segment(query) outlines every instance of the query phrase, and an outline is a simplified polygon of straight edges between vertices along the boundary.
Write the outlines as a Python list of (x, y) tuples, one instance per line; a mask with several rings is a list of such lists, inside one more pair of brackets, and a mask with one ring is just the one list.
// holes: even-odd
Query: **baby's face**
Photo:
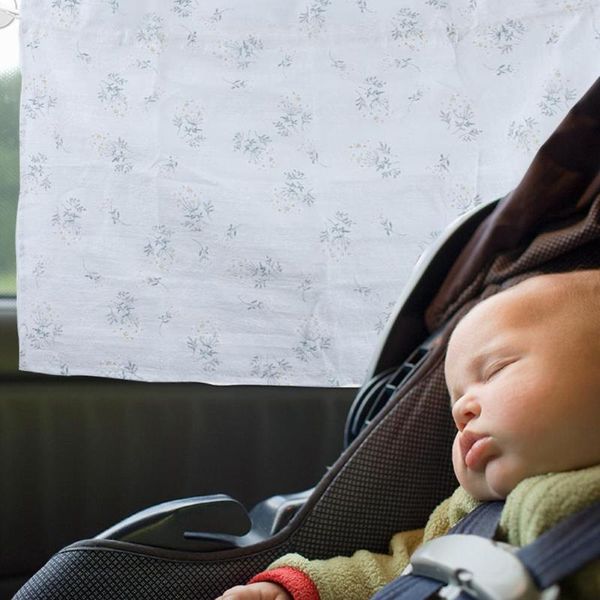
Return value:
[(573, 310), (563, 310), (549, 276), (541, 276), (523, 283), (488, 299), (473, 309), (458, 325), (450, 340), (446, 360), (446, 378), (451, 396), (453, 417), (458, 429), (453, 448), (454, 470), (461, 485), (477, 499), (486, 500), (505, 498), (520, 481), (532, 475), (577, 469), (600, 463), (600, 344), (590, 328), (572, 323)]

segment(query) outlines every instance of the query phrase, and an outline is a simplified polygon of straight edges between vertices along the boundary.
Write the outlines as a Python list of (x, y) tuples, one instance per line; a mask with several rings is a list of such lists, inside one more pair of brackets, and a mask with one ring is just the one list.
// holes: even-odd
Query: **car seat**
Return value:
[[(573, 108), (537, 154), (518, 187), (499, 202), (490, 202), (463, 218), (450, 234), (442, 236), (428, 262), (421, 261), (405, 290), (370, 369), (370, 375), (351, 410), (346, 431), (347, 447), (313, 490), (289, 501), (274, 499), (276, 523), (269, 516), (269, 502), (253, 512), (254, 522), (247, 534), (249, 519), (233, 500), (218, 496), (176, 504), (174, 510), (144, 512), (94, 539), (78, 542), (58, 552), (15, 596), (16, 600), (49, 599), (87, 600), (104, 599), (212, 599), (231, 586), (245, 582), (280, 555), (293, 551), (314, 559), (350, 553), (359, 548), (385, 553), (390, 537), (398, 531), (422, 527), (433, 508), (456, 488), (449, 452), (454, 434), (443, 370), (446, 343), (455, 324), (477, 302), (534, 275), (583, 268), (600, 268), (600, 79)], [(224, 535), (213, 525), (223, 513), (229, 519)], [(205, 503), (204, 517), (195, 507)], [(159, 533), (164, 522), (168, 534)]]

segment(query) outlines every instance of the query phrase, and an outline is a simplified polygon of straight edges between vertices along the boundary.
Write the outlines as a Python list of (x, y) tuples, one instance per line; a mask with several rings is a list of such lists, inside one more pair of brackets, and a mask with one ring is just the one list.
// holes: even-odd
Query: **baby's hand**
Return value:
[(281, 586), (277, 584), (269, 582), (259, 582), (241, 586), (236, 586), (224, 592), (224, 594), (215, 600), (293, 600), (292, 596)]

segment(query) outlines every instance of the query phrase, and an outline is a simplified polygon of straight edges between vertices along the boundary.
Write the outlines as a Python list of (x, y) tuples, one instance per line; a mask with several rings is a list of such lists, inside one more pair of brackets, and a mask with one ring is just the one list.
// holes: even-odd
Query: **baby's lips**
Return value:
[(486, 434), (479, 434), (468, 431), (464, 431), (460, 434), (459, 441), (459, 445), (463, 461), (467, 468), (478, 471), (483, 469), (491, 454), (492, 442), (492, 438)]

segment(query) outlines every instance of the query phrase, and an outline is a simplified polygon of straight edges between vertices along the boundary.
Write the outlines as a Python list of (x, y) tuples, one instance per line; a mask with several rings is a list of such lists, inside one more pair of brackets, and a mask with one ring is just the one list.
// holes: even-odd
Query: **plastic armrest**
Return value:
[(248, 513), (242, 504), (225, 494), (194, 497), (166, 502), (141, 511), (127, 518), (99, 534), (95, 539), (111, 539), (152, 546), (179, 550), (208, 551), (237, 547), (244, 544), (240, 543), (244, 535), (250, 530), (251, 522)]

